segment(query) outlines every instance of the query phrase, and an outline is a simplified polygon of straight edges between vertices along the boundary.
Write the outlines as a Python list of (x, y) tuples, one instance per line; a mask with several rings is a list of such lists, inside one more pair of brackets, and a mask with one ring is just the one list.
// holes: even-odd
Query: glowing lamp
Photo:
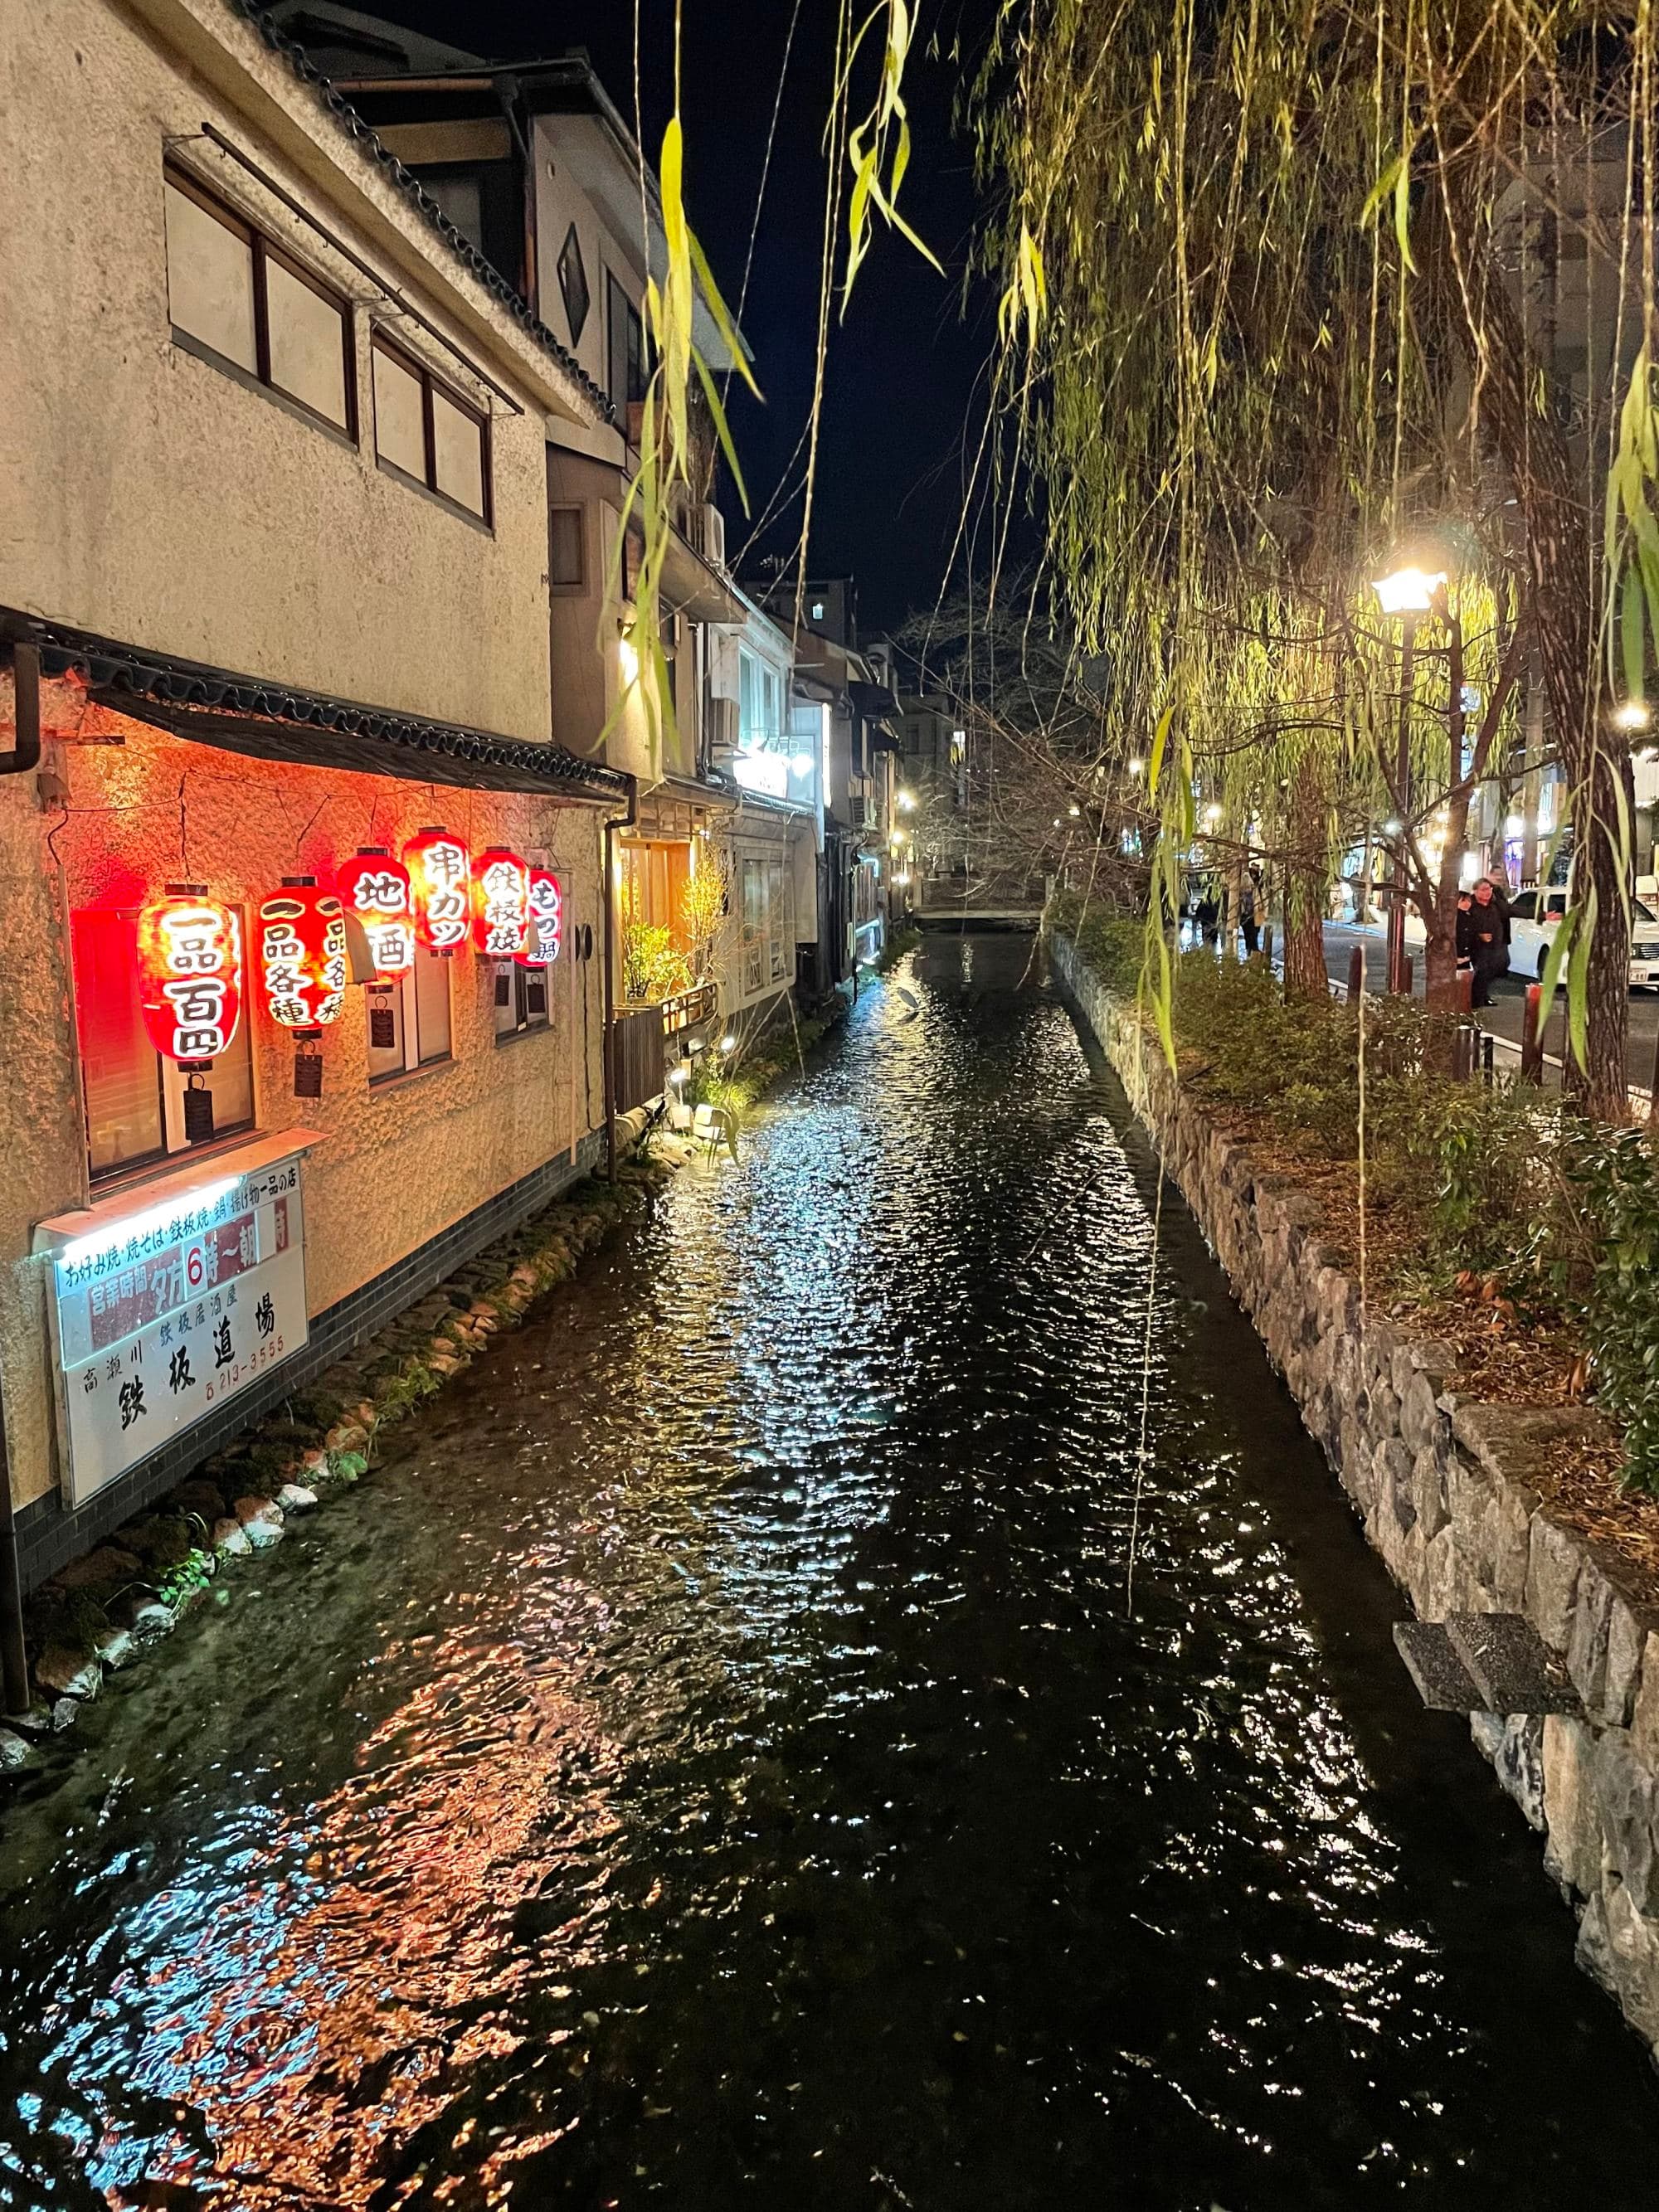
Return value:
[(1388, 615), (1419, 615), (1431, 611), (1437, 594), (1443, 591), (1448, 580), (1444, 571), (1429, 573), (1416, 566), (1405, 567), (1373, 582), (1382, 611)]
[(409, 873), (416, 939), (427, 949), (447, 955), (453, 954), (467, 939), (471, 915), (471, 858), (465, 842), (440, 826), (423, 828), (404, 848), (402, 858)]
[(137, 951), (142, 1012), (149, 1038), (159, 1054), (180, 1063), (210, 1061), (228, 1048), (236, 1031), (245, 987), (240, 919), (234, 910), (207, 897), (200, 885), (171, 884), (161, 898), (143, 908), (138, 921)]
[(408, 868), (382, 847), (363, 847), (337, 871), (337, 885), (346, 912), (362, 926), (379, 981), (389, 981), (410, 972), (416, 951), (411, 878)]
[(259, 905), (258, 947), (261, 987), (270, 1018), (282, 1027), (312, 1034), (338, 1018), (347, 980), (347, 939), (342, 901), (337, 895), (320, 891), (313, 878), (291, 878)]
[(505, 848), (490, 848), (474, 858), (471, 871), (471, 901), (473, 941), (477, 951), (484, 956), (497, 958), (516, 957), (525, 951), (530, 933), (529, 866), (516, 854)]
[(536, 967), (548, 966), (558, 958), (562, 944), (562, 890), (557, 877), (544, 867), (532, 866), (528, 872), (529, 924), (525, 948), (517, 957), (521, 964)]

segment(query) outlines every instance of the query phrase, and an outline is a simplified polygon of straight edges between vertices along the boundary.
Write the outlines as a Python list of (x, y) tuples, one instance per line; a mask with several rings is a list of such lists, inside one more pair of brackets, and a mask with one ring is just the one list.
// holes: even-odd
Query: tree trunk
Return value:
[[(1631, 799), (1631, 772), (1627, 756), (1615, 760), (1598, 741), (1598, 639), (1605, 586), (1599, 532), (1579, 491), (1559, 423), (1530, 403), (1540, 372), (1518, 311), (1493, 261), (1468, 177), (1442, 176), (1449, 210), (1436, 204), (1425, 228), (1424, 264), (1449, 325), (1455, 331), (1480, 389), (1481, 417), (1513, 484), (1524, 528), (1528, 607), (1550, 717), (1576, 799), (1574, 902), (1581, 905), (1594, 889), (1597, 917), (1589, 954), (1587, 1066), (1567, 1067), (1567, 1085), (1588, 1115), (1607, 1123), (1628, 1119), (1627, 1053), (1630, 857), (1617, 851), (1620, 784)], [(1469, 283), (1467, 298), (1456, 275), (1459, 259)]]
[(1288, 851), (1285, 876), (1284, 982), (1286, 1000), (1328, 998), (1329, 987), (1324, 956), (1323, 934), (1329, 878), (1326, 798), (1310, 748), (1304, 751), (1293, 774), (1290, 801)]

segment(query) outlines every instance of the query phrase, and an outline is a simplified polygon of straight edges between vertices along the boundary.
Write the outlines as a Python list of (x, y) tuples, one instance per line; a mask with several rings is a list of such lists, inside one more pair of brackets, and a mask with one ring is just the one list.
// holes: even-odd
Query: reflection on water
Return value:
[(1571, 1924), (1457, 1723), (1416, 1711), (1391, 1655), (1389, 1589), (1178, 1207), (1166, 1203), (1150, 1374), (1152, 1450), (1133, 1618), (1124, 1609), (1151, 1237), (1146, 1164), (1019, 938), (931, 942), (905, 978), (920, 1012), (878, 986), (833, 1053), (755, 1131), (741, 1159), (682, 1174), (647, 1230), (605, 1255), (401, 1437), (378, 1479), (234, 1581), (203, 1627), (100, 1701), (70, 1766), (5, 1814), (0, 1899), (0, 2203), (8, 2206), (442, 2207), (884, 2208), (1524, 2206), (1648, 2199), (1659, 2111), (1638, 2047), (1571, 1964)]

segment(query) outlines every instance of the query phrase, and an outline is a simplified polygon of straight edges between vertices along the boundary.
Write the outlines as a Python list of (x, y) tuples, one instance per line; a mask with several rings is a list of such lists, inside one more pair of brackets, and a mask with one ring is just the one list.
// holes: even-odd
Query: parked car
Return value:
[[(1565, 887), (1528, 888), (1515, 895), (1510, 903), (1511, 931), (1511, 973), (1542, 978), (1554, 930), (1565, 911), (1571, 894)], [(1630, 980), (1632, 988), (1659, 988), (1659, 913), (1640, 898), (1632, 900), (1632, 939)]]

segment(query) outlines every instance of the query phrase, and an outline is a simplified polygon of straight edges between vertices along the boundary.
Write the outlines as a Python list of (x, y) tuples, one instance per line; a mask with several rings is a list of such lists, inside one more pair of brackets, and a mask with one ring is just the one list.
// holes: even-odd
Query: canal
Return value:
[[(0, 2203), (9, 2207), (225, 2206), (239, 2212), (666, 2206), (687, 2212), (1025, 2212), (1025, 2208), (1539, 2207), (1652, 2201), (1659, 2100), (1640, 2047), (1571, 1962), (1572, 1923), (1459, 1722), (1417, 1709), (1389, 1638), (1396, 1601), (1183, 1212), (1167, 1200), (1147, 1330), (1153, 1184), (1114, 1085), (1089, 1059), (1022, 939), (930, 941), (750, 1133), (739, 1160), (685, 1170), (654, 1212), (401, 1431), (378, 1475), (235, 1577), (167, 1652), (110, 1686), (63, 1766), (0, 1808)], [(1136, 1508), (1144, 1378), (1148, 1449)]]

